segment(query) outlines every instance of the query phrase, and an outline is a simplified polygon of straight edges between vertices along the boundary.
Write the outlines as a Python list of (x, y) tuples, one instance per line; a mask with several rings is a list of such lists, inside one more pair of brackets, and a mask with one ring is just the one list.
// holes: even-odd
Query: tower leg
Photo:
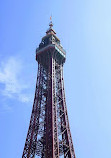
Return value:
[(37, 80), (35, 94), (33, 106), (30, 122), (30, 123), (27, 135), (24, 149), (23, 153), (22, 158), (34, 158), (34, 157), (36, 153), (40, 153), (41, 152), (37, 151), (37, 143), (38, 145), (37, 135), (41, 134), (40, 133), (41, 122), (40, 120), (42, 107), (43, 105), (42, 100), (43, 102), (43, 94), (42, 96), (43, 90), (43, 86), (42, 88), (43, 82), (43, 74), (44, 70), (42, 66), (39, 63), (38, 67), (38, 71)]
[(64, 155), (64, 158), (75, 158), (75, 156), (72, 140), (69, 124), (67, 111), (65, 97), (64, 85), (63, 74), (63, 66), (56, 63), (56, 89), (57, 97), (58, 117), (58, 123), (59, 127), (58, 125), (59, 131), (59, 145), (60, 155)]

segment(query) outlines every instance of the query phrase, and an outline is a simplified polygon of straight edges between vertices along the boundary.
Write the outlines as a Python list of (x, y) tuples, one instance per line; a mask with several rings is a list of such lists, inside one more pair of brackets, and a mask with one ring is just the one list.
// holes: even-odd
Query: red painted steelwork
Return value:
[(35, 158), (35, 156), (39, 158), (71, 158), (75, 158), (75, 154), (69, 125), (65, 96), (64, 84), (63, 75), (63, 65), (66, 59), (64, 50), (60, 44), (60, 40), (54, 35), (51, 33), (53, 29), (52, 28), (52, 24), (51, 27), (48, 31), (48, 37), (47, 35), (43, 38), (41, 43), (40, 43), (39, 47), (36, 51), (36, 59), (38, 62), (38, 71), (35, 95), (29, 127), (23, 153), (22, 158)]

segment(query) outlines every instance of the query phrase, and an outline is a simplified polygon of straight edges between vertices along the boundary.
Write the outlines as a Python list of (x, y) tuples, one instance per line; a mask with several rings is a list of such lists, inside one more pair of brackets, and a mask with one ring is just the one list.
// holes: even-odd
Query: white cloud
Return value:
[(6, 61), (1, 63), (0, 72), (0, 84), (2, 84), (2, 90), (0, 87), (1, 91), (2, 95), (3, 95), (9, 98), (13, 98), (17, 99), (22, 102), (28, 102), (32, 101), (30, 96), (26, 95), (28, 94), (23, 91), (29, 90), (28, 89), (29, 87), (27, 83), (23, 83), (22, 78), (23, 80), (22, 68), (22, 64), (20, 60), (17, 60), (19, 59), (15, 57), (11, 57)]

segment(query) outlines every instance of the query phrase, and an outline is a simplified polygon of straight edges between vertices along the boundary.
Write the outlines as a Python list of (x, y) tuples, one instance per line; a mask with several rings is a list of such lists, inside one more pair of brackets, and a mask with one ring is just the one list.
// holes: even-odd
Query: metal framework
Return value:
[(53, 25), (51, 21), (49, 30), (46, 32), (46, 36), (42, 38), (42, 42), (40, 43), (39, 47), (36, 51), (36, 59), (38, 62), (38, 70), (36, 87), (34, 101), (32, 111), (29, 128), (28, 131), (22, 158), (36, 158), (34, 157), (41, 158), (75, 158), (75, 155), (72, 140), (69, 124), (66, 104), (65, 97), (64, 83), (63, 76), (63, 65), (66, 59), (64, 50), (60, 44), (60, 40), (56, 37), (55, 32), (52, 28)]

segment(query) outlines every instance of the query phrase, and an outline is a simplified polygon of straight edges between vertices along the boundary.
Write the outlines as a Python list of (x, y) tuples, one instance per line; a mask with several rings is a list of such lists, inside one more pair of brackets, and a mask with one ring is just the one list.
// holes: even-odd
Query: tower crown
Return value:
[[(45, 55), (45, 59), (47, 55), (50, 51), (50, 55), (56, 56), (56, 58), (59, 62), (60, 60), (60, 63), (64, 63), (66, 58), (66, 53), (62, 46), (60, 42), (60, 40), (56, 35), (56, 33), (53, 28), (53, 24), (51, 20), (49, 24), (49, 29), (46, 31), (46, 35), (42, 38), (41, 43), (40, 43), (38, 48), (36, 50), (36, 59), (39, 63), (41, 57), (43, 58)], [(53, 51), (53, 55), (52, 53)]]

